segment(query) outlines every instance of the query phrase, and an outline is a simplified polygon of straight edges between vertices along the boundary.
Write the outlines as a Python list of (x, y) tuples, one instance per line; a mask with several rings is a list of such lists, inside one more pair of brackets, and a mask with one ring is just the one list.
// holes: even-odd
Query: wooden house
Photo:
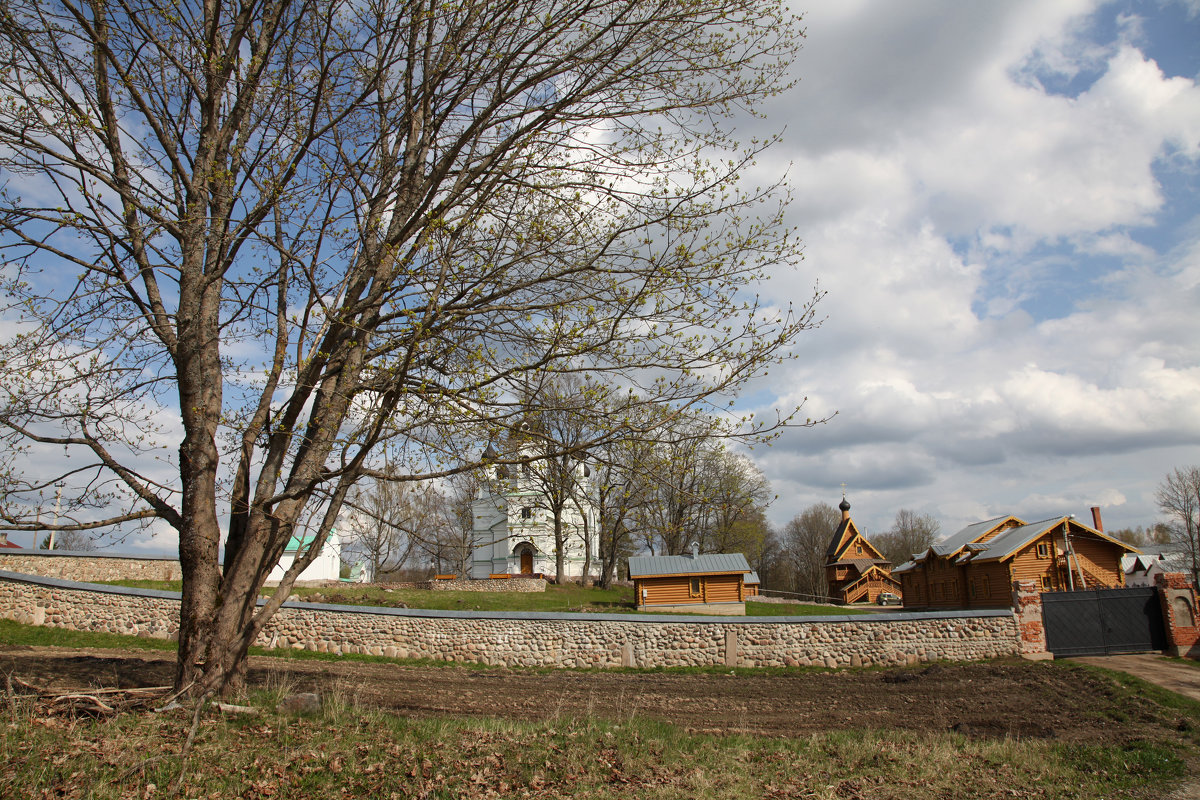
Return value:
[(1121, 556), (1138, 550), (1066, 516), (1030, 523), (1009, 515), (969, 525), (893, 571), (902, 583), (904, 606), (915, 608), (999, 608), (1012, 606), (1012, 584), (1018, 580), (1034, 580), (1045, 591), (1069, 591), (1079, 589), (1118, 588), (1126, 585)]
[(745, 575), (744, 582), (744, 593), (746, 597), (751, 597), (759, 595), (761, 591), (761, 581), (756, 571), (751, 571)]
[(631, 557), (628, 562), (629, 574), (634, 585), (635, 601), (638, 609), (690, 611), (700, 613), (744, 614), (745, 578), (752, 571), (743, 554), (699, 554), (697, 546), (693, 545), (691, 555)]
[(826, 575), (831, 602), (846, 604), (862, 602), (876, 603), (881, 593), (888, 592), (901, 595), (902, 589), (899, 581), (891, 575), (892, 564), (873, 546), (857, 528), (849, 514), (850, 505), (844, 497), (839, 507), (842, 513), (842, 519), (834, 533), (826, 555)]

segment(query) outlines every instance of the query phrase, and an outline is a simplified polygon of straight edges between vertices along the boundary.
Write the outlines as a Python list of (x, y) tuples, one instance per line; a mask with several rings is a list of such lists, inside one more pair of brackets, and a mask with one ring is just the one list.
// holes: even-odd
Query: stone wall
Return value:
[(150, 556), (96, 552), (56, 551), (25, 549), (2, 549), (0, 553), (0, 570), (24, 574), (86, 582), (121, 580), (182, 580), (182, 575), (178, 559), (170, 556)]
[[(895, 613), (859, 616), (685, 619), (651, 615), (466, 612), (432, 611), (286, 603), (257, 642), (262, 646), (513, 666), (586, 667), (651, 667), (718, 665), (750, 667), (815, 665), (835, 667), (880, 664), (897, 665), (936, 660), (965, 660), (1019, 654), (1021, 638), (1010, 611)], [(49, 626), (169, 638), (177, 634), (178, 594), (82, 584), (0, 572), (0, 617)]]
[(450, 591), (505, 592), (522, 593), (545, 592), (547, 587), (547, 581), (542, 578), (528, 578), (515, 577), (499, 579), (468, 579), (464, 578), (433, 580), (427, 586), (433, 590)]

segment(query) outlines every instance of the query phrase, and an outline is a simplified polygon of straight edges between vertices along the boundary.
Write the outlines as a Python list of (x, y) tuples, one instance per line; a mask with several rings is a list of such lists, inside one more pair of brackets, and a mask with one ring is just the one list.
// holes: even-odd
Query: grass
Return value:
[[(179, 757), (193, 720), (190, 712), (133, 713), (102, 719), (58, 717), (16, 695), (0, 703), (0, 797), (130, 798), (179, 797), (318, 798), (334, 796), (464, 798), (715, 798), (1038, 798), (1049, 800), (1162, 797), (1200, 756), (1200, 729), (1182, 726), (1168, 741), (1147, 738), (1088, 745), (1032, 739), (971, 740), (947, 731), (916, 732), (850, 729), (788, 739), (702, 735), (638, 717), (633, 710), (613, 721), (574, 716), (537, 723), (442, 718), (415, 720), (353, 705), (354, 687), (341, 681), (325, 689), (322, 711), (313, 717), (282, 714), (275, 707), (292, 687), (280, 684), (240, 701), (261, 709), (259, 716), (202, 713), (188, 757)], [(1100, 672), (1113, 678), (1113, 707), (1148, 719), (1200, 719), (1200, 703), (1124, 674), (1065, 662), (1055, 668)], [(0, 642), (8, 644), (169, 649), (173, 642), (41, 627), (0, 620)], [(287, 652), (293, 658), (331, 658), (325, 654)]]
[(530, 724), (497, 720), (409, 719), (352, 705), (348, 686), (326, 693), (321, 711), (313, 716), (286, 715), (275, 709), (289, 687), (280, 686), (242, 701), (261, 709), (257, 716), (202, 713), (187, 758), (180, 756), (192, 722), (191, 712), (133, 713), (102, 720), (51, 717), (17, 697), (0, 711), (0, 797), (145, 798), (158, 796), (274, 798), (375, 797), (478, 798), (720, 798), (973, 798), (1016, 797), (1055, 800), (1153, 796), (1185, 771), (1176, 749), (1163, 743), (1139, 742), (1087, 747), (1042, 741), (969, 740), (956, 734), (854, 730), (787, 739), (694, 734), (633, 715), (613, 722), (575, 717)]
[[(1062, 666), (1067, 669), (1104, 674), (1114, 682), (1116, 696), (1127, 701), (1127, 705), (1136, 713), (1140, 705), (1147, 702), (1153, 703), (1160, 707), (1182, 713), (1189, 724), (1181, 726), (1180, 731), (1200, 747), (1200, 702), (1184, 695), (1169, 690), (1127, 673), (1111, 670), (1101, 667), (1076, 663), (1069, 663)], [(1182, 659), (1169, 659), (1181, 663), (1185, 663), (1190, 667), (1200, 666), (1196, 662)]]
[(20, 646), (42, 647), (101, 648), (158, 651), (174, 651), (178, 648), (176, 642), (169, 640), (99, 632), (81, 631), (23, 624), (11, 620), (0, 618), (0, 644)]
[[(634, 609), (632, 588), (620, 587), (608, 590), (569, 583), (562, 585), (548, 585), (545, 592), (510, 592), (436, 591), (424, 589), (396, 588), (374, 585), (345, 584), (326, 587), (296, 587), (290, 598), (299, 601), (316, 601), (334, 604), (436, 610), (535, 612), (646, 613), (663, 612), (638, 612)], [(784, 604), (748, 602), (746, 608), (747, 616), (812, 616), (874, 613), (874, 609), (866, 609), (790, 603)], [(123, 580), (107, 582), (111, 585), (180, 592), (180, 581)], [(273, 587), (265, 587), (264, 594), (273, 593)]]

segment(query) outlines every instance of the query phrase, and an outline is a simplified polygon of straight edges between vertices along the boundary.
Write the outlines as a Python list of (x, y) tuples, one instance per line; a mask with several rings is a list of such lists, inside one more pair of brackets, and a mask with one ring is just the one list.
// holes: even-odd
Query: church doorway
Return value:
[(533, 575), (533, 562), (534, 550), (531, 544), (525, 543), (517, 545), (516, 552), (520, 560), (520, 574), (525, 575)]

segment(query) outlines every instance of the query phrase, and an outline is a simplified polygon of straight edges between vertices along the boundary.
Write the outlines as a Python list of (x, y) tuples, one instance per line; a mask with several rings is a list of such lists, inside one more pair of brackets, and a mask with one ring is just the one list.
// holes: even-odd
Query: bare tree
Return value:
[(439, 536), (443, 535), (446, 528), (446, 499), (429, 483), (403, 483), (392, 480), (375, 480), (368, 484), (356, 486), (347, 501), (348, 510), (343, 540), (351, 551), (362, 555), (371, 564), (371, 575), (376, 576), (406, 568), (414, 552), (427, 553), (434, 549)]
[(683, 554), (692, 541), (700, 542), (709, 527), (709, 494), (715, 487), (715, 474), (711, 469), (714, 452), (720, 448), (718, 419), (704, 415), (694, 414), (674, 420), (659, 430), (652, 447), (639, 467), (648, 479), (644, 483), (642, 501), (636, 508), (636, 527), (643, 544), (652, 553), (671, 555)]
[(770, 483), (756, 464), (744, 455), (723, 449), (711, 452), (707, 467), (712, 485), (707, 491), (708, 527), (703, 533), (705, 549), (715, 552), (743, 552), (753, 563), (763, 546), (768, 528), (765, 514), (770, 502), (775, 499)]
[(95, 539), (83, 531), (73, 530), (65, 530), (52, 536), (48, 535), (43, 538), (41, 545), (41, 549), (51, 549), (68, 551), (85, 552), (95, 551), (97, 547)]
[[(575, 375), (563, 375), (540, 381), (525, 391), (525, 414), (519, 430), (509, 441), (514, 456), (525, 460), (519, 465), (523, 484), (533, 488), (533, 506), (545, 510), (550, 518), (554, 547), (556, 583), (567, 581), (566, 558), (572, 528), (582, 528), (585, 569), (590, 567), (590, 523), (591, 505), (588, 501), (590, 469), (587, 463), (587, 446), (596, 440), (589, 404), (595, 399), (590, 383)], [(577, 526), (568, 525), (567, 515), (569, 508), (578, 511)]]
[[(800, 248), (783, 225), (780, 186), (741, 191), (737, 175), (770, 141), (738, 146), (729, 120), (781, 89), (802, 33), (785, 6), (765, 0), (647, 4), (637, 0), (414, 3), (407, 0), (249, 0), (243, 4), (12, 0), (0, 12), (0, 166), (6, 186), (0, 205), (11, 333), (2, 348), (6, 380), (0, 417), (10, 448), (65, 452), (70, 460), (35, 459), (49, 474), (4, 473), (8, 530), (38, 529), (31, 496), (61, 480), (77, 505), (108, 498), (74, 529), (135, 524), (170, 526), (178, 533), (183, 585), (176, 685), (202, 696), (241, 684), (246, 652), (320, 550), (360, 478), (422, 482), (479, 466), (451, 458), (454, 440), (489, 440), (516, 426), (527, 375), (586, 372), (631, 403), (663, 403), (680, 410), (724, 396), (780, 358), (813, 322), (811, 303), (775, 314), (753, 297), (769, 267), (798, 260)], [(294, 533), (312, 537), (265, 606), (256, 606), (258, 591)]]
[(1141, 526), (1135, 526), (1106, 532), (1112, 537), (1118, 540), (1139, 548), (1143, 547), (1152, 541), (1153, 531)]
[(785, 525), (783, 533), (784, 545), (795, 575), (795, 586), (798, 593), (823, 602), (828, 599), (828, 586), (826, 578), (826, 554), (833, 536), (841, 520), (841, 514), (827, 503), (818, 503), (808, 507)]
[(1156, 500), (1159, 508), (1168, 518), (1167, 524), (1170, 528), (1172, 541), (1180, 544), (1190, 559), (1193, 580), (1200, 586), (1200, 466), (1176, 467), (1166, 475), (1156, 492)]
[(597, 513), (600, 526), (599, 544), (600, 584), (602, 588), (610, 588), (617, 576), (619, 563), (634, 553), (633, 529), (638, 509), (649, 493), (653, 477), (646, 472), (654, 446), (653, 438), (627, 431), (628, 435), (613, 438), (591, 451), (596, 460), (595, 493)]
[(887, 532), (873, 537), (872, 542), (893, 565), (899, 565), (911, 559), (913, 555), (927, 550), (939, 537), (940, 523), (931, 514), (923, 514), (907, 509), (901, 509), (897, 513), (893, 526)]
[(474, 517), (472, 504), (480, 490), (483, 482), (479, 470), (450, 475), (445, 482), (445, 492), (447, 507), (447, 524), (444, 529), (445, 539), (440, 550), (454, 555), (454, 569), (457, 574), (470, 577), (474, 551)]

